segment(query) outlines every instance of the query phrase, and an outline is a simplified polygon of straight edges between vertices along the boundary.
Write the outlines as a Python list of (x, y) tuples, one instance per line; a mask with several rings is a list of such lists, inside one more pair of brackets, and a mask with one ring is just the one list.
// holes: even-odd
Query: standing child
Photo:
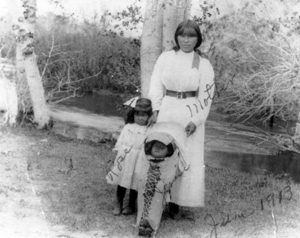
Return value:
[[(114, 215), (121, 215), (119, 214), (128, 215), (134, 213), (136, 210), (137, 188), (138, 180), (137, 182), (138, 167), (142, 165), (138, 160), (142, 159), (143, 151), (143, 144), (147, 128), (148, 120), (152, 113), (151, 100), (144, 98), (139, 98), (136, 102), (135, 106), (129, 111), (125, 122), (126, 124), (122, 130), (114, 149), (117, 153), (114, 163), (112, 168), (106, 177), (108, 183), (111, 184), (117, 185), (116, 202), (113, 212)], [(123, 201), (126, 193), (126, 189), (130, 189), (128, 206), (123, 209)]]

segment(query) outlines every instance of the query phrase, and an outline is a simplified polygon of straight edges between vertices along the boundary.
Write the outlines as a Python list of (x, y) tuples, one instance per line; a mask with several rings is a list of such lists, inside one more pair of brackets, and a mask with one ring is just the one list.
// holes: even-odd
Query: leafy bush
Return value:
[[(253, 119), (266, 122), (273, 116), (277, 117), (283, 120), (295, 120), (297, 117), (296, 113), (300, 110), (298, 101), (300, 96), (299, 86), (300, 78), (300, 51), (293, 44), (295, 40), (291, 36), (299, 33), (299, 27), (296, 21), (298, 17), (292, 18), (268, 20), (258, 17), (255, 13), (250, 11), (246, 7), (236, 12), (213, 21), (204, 21), (200, 19), (201, 26), (204, 34), (206, 43), (202, 50), (206, 52), (214, 66), (216, 77), (217, 92), (215, 102), (220, 104), (217, 106), (224, 112), (239, 120), (246, 121)], [(285, 21), (285, 25), (281, 22)]]
[[(38, 63), (43, 77), (45, 87), (51, 100), (55, 100), (63, 94), (77, 91), (84, 92), (100, 89), (108, 89), (120, 92), (134, 92), (139, 86), (139, 40), (121, 37), (110, 30), (107, 30), (107, 26), (103, 26), (103, 19), (95, 19), (93, 23), (86, 21), (82, 23), (73, 22), (71, 18), (67, 18), (59, 16), (48, 17), (45, 19), (40, 19), (38, 26), (38, 30), (36, 50), (39, 59)], [(48, 29), (45, 24), (46, 19), (48, 22)]]

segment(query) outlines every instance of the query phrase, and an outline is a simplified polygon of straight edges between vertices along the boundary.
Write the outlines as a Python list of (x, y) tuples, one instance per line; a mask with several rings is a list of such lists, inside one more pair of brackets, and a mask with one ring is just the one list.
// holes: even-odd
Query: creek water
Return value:
[(91, 94), (87, 94), (80, 97), (74, 97), (62, 102), (61, 104), (67, 106), (72, 107), (76, 107), (82, 109), (84, 109), (93, 113), (100, 114), (107, 116), (123, 116), (124, 114), (124, 110), (122, 106), (123, 102), (121, 96), (117, 94), (103, 93), (104, 94), (98, 93), (89, 93)]
[(211, 167), (224, 168), (228, 168), (244, 172), (260, 174), (271, 174), (279, 178), (283, 176), (289, 176), (295, 183), (300, 183), (300, 155), (294, 152), (288, 151), (283, 151), (275, 155), (248, 154), (244, 153), (233, 153), (221, 151), (207, 151), (205, 154), (205, 164)]
[[(287, 175), (291, 177), (295, 182), (300, 183), (300, 155), (296, 153), (287, 151), (281, 152), (276, 155), (263, 155), (255, 153), (251, 154), (247, 153), (229, 152), (219, 151), (205, 151), (205, 162), (207, 166), (213, 167), (234, 169), (242, 172), (246, 172), (262, 174), (272, 174), (276, 176)], [(70, 107), (75, 107), (89, 111), (92, 113), (101, 114), (107, 116), (124, 116), (125, 111), (122, 105), (123, 101), (121, 96), (117, 94), (99, 93), (93, 93), (77, 98), (73, 98), (62, 103), (64, 105)]]

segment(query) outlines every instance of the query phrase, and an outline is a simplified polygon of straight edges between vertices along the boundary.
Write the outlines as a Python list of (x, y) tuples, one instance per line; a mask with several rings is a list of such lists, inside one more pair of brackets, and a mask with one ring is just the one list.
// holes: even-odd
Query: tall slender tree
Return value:
[(176, 28), (179, 23), (190, 16), (191, 0), (147, 0), (145, 10), (145, 14), (141, 42), (141, 83), (142, 95), (145, 96), (148, 94), (150, 78), (155, 62), (162, 51), (166, 50), (170, 50), (174, 45), (174, 33)]
[(298, 120), (295, 126), (294, 141), (294, 142), (299, 145), (297, 146), (300, 146), (300, 111), (298, 115)]
[(36, 14), (36, 0), (18, 0), (17, 5), (20, 9), (20, 15), (18, 19), (18, 23), (14, 27), (17, 34), (17, 49), (16, 56), (17, 62), (18, 76), (26, 79), (28, 84), (31, 99), (34, 113), (34, 122), (38, 123), (38, 128), (43, 128), (48, 125), (50, 117), (49, 116), (48, 108), (46, 104), (44, 90), (40, 73), (37, 64), (37, 58), (34, 49), (35, 42), (34, 41), (35, 32)]

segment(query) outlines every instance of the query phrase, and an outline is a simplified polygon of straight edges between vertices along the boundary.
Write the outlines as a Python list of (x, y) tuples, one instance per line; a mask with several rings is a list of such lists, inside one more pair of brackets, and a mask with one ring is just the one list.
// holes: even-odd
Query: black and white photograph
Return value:
[(300, 238), (300, 0), (0, 0), (0, 238), (247, 238)]

